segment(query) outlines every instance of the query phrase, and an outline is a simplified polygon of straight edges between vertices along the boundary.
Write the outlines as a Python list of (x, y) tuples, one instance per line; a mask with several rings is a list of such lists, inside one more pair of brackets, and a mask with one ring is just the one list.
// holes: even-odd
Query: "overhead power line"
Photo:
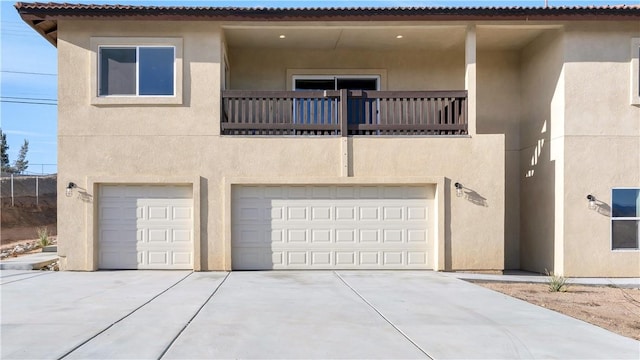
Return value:
[(57, 74), (51, 73), (30, 72), (17, 71), (1, 70), (1, 72), (6, 73), (23, 74), (32, 75), (51, 76), (57, 76)]
[(52, 101), (57, 102), (57, 99), (40, 98), (24, 97), (18, 97), (4, 96), (0, 96), (1, 99), (5, 99), (22, 100), (42, 101)]
[(0, 102), (11, 103), (23, 104), (38, 105), (46, 105), (57, 106), (57, 103), (36, 102), (34, 101), (22, 101), (4, 100), (0, 100)]

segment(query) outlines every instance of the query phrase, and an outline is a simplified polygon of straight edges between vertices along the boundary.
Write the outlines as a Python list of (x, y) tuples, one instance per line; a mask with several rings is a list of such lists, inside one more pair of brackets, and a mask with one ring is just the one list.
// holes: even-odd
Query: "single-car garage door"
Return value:
[(276, 269), (431, 269), (433, 244), (429, 236), (429, 211), (433, 205), (434, 189), (429, 186), (288, 186), (233, 186), (232, 194), (232, 268), (240, 270)]
[(123, 185), (101, 185), (99, 193), (99, 238), (98, 242), (99, 268), (104, 269), (193, 269), (193, 209), (192, 190), (190, 186)]

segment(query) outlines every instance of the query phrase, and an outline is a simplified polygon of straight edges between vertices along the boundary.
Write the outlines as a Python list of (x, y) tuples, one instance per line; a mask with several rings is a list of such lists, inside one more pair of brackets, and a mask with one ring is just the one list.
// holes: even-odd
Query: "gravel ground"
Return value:
[(505, 294), (567, 315), (604, 328), (608, 330), (640, 341), (640, 289), (619, 288), (612, 286), (595, 286), (569, 285), (566, 292), (550, 292), (547, 284), (521, 283), (507, 283), (472, 281), (476, 284)]

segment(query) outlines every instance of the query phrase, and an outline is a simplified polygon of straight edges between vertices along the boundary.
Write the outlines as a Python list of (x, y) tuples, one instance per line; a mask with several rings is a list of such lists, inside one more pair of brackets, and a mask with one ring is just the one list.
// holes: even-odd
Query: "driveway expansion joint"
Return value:
[(112, 323), (103, 329), (71, 349), (58, 358), (56, 360), (61, 360), (67, 357), (72, 353), (102, 334), (114, 326), (127, 318), (153, 301), (173, 288), (193, 274), (193, 270), (185, 276), (173, 284), (151, 298), (122, 317)]
[(217, 292), (227, 279), (230, 276), (231, 272), (227, 272), (227, 273), (220, 283), (216, 286), (214, 290), (193, 315), (171, 341), (165, 348), (162, 352), (158, 358), (158, 360), (162, 359), (171, 347), (197, 316), (201, 311), (209, 302)]
[(434, 358), (430, 355), (404, 332), (389, 319), (383, 314), (372, 304), (345, 280), (336, 270), (332, 272), (339, 278), (341, 282), (351, 290), (364, 302), (400, 334), (408, 341), (413, 345), (429, 359), (433, 360)]
[[(29, 279), (36, 277), (38, 277), (54, 273), (53, 271), (42, 271), (42, 273), (35, 275), (27, 277), (25, 277), (15, 280), (0, 283), (0, 285), (5, 285)], [(16, 275), (9, 275), (12, 276), (18, 276)], [(20, 275), (24, 275), (22, 274), (17, 274)]]

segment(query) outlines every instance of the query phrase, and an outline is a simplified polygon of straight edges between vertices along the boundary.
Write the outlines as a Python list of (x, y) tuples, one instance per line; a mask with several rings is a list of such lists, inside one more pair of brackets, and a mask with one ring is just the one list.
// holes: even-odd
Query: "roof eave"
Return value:
[(281, 22), (296, 21), (594, 21), (640, 21), (640, 7), (609, 7), (599, 8), (595, 7), (553, 8), (473, 8), (236, 8), (214, 7), (167, 7), (145, 6), (95, 5), (40, 3), (25, 4), (18, 1), (15, 6), (22, 19), (55, 46), (57, 45), (57, 21), (63, 19), (122, 20), (199, 21), (277, 21)]

